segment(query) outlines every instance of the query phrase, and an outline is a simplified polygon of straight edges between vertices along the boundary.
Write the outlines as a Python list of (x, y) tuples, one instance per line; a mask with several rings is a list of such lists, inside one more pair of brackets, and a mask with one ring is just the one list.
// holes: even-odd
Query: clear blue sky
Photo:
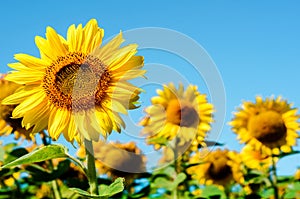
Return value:
[[(83, 1), (43, 1), (0, 1), (0, 22), (1, 26), (0, 39), (0, 72), (4, 73), (8, 71), (7, 63), (13, 62), (13, 54), (22, 52), (38, 56), (38, 51), (34, 43), (35, 35), (44, 36), (46, 26), (53, 26), (60, 34), (65, 35), (67, 28), (70, 24), (86, 23), (90, 18), (96, 18), (105, 31), (105, 39), (121, 31), (126, 31), (134, 28), (151, 27), (160, 27), (172, 29), (187, 35), (195, 40), (204, 47), (216, 64), (224, 81), (227, 97), (225, 122), (229, 122), (232, 117), (232, 111), (241, 104), (242, 100), (254, 100), (256, 95), (268, 96), (273, 95), (280, 95), (294, 103), (294, 107), (300, 107), (299, 87), (300, 81), (299, 75), (300, 71), (300, 1), (190, 1), (186, 4), (181, 1), (143, 1)], [(183, 62), (173, 60), (164, 53), (146, 52), (139, 53), (145, 56), (145, 64), (154, 62), (171, 65), (178, 68)], [(235, 134), (231, 133), (230, 128), (225, 125), (218, 141), (226, 143), (229, 148), (237, 150), (241, 148), (237, 143)], [(300, 166), (299, 155), (284, 159), (279, 164), (279, 171), (283, 174), (290, 174), (294, 172), (296, 163)], [(204, 85), (198, 85), (202, 92), (206, 92)], [(200, 84), (197, 80), (191, 79), (192, 83)]]

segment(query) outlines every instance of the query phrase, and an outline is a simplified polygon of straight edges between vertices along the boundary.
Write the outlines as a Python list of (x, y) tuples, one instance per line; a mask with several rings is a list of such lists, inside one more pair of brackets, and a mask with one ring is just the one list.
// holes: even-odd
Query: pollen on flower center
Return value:
[(85, 55), (82, 53), (70, 53), (65, 56), (60, 57), (50, 66), (46, 69), (46, 73), (43, 79), (43, 87), (49, 99), (55, 106), (66, 109), (70, 111), (77, 111), (90, 109), (101, 103), (106, 96), (106, 91), (109, 85), (111, 77), (109, 72), (103, 62), (97, 58), (90, 55)]
[(232, 174), (232, 172), (230, 166), (227, 165), (227, 158), (223, 157), (221, 157), (211, 162), (208, 172), (208, 173), (211, 178), (215, 180), (219, 180), (223, 179)]
[(287, 130), (283, 120), (280, 114), (274, 111), (265, 111), (267, 112), (263, 112), (251, 117), (248, 123), (248, 129), (250, 133), (250, 134), (258, 140), (262, 142), (268, 143), (277, 141), (283, 138), (287, 135)]
[(166, 113), (167, 115), (167, 121), (177, 125), (186, 127), (190, 127), (200, 120), (197, 112), (189, 103), (175, 99), (173, 101), (172, 99), (168, 105)]

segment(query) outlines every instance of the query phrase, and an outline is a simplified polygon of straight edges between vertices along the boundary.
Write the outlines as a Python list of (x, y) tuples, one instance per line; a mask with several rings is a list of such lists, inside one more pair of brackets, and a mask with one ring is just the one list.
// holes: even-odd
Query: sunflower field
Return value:
[[(300, 198), (300, 168), (294, 175), (284, 176), (278, 174), (277, 165), (279, 161), (285, 161), (285, 157), (300, 153), (295, 149), (300, 130), (298, 109), (287, 100), (279, 96), (262, 97), (253, 95), (254, 101), (244, 101), (233, 113), (231, 121), (225, 121), (236, 135), (236, 139), (243, 147), (240, 151), (230, 150), (224, 143), (207, 139), (215, 123), (214, 113), (218, 111), (210, 101), (206, 93), (202, 93), (198, 86), (193, 84), (185, 85), (179, 82), (165, 82), (149, 100), (150, 105), (142, 111), (143, 115), (138, 124), (144, 137), (143, 144), (149, 146), (162, 154), (158, 160), (151, 159), (135, 142), (107, 141), (112, 132), (123, 133), (127, 123), (121, 117), (132, 110), (140, 110), (140, 94), (148, 91), (134, 84), (134, 79), (141, 78), (147, 79), (147, 71), (144, 67), (144, 61), (148, 58), (137, 51), (139, 44), (124, 44), (122, 32), (103, 45), (104, 30), (100, 28), (96, 19), (92, 19), (84, 25), (69, 25), (65, 38), (54, 29), (47, 26), (45, 37), (35, 36), (35, 42), (40, 55), (36, 57), (21, 53), (13, 55), (16, 62), (7, 64), (12, 70), (6, 74), (0, 74), (0, 134), (2, 138), (10, 136), (15, 138), (8, 143), (0, 142), (0, 198), (52, 198), (59, 199), (68, 198), (75, 199), (79, 198), (152, 199), (197, 199), (208, 198), (215, 199), (270, 198), (274, 199), (285, 198)], [(56, 140), (62, 137), (71, 146), (72, 150)], [(151, 170), (147, 167), (147, 163), (155, 161), (157, 167)]]

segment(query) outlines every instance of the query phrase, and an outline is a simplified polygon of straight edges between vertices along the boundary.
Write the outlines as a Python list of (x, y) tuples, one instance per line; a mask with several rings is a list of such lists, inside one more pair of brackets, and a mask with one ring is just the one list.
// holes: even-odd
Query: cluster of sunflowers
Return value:
[[(92, 19), (84, 26), (70, 25), (66, 39), (49, 26), (46, 31), (46, 38), (36, 37), (35, 41), (40, 53), (40, 58), (24, 54), (15, 54), (17, 62), (8, 65), (15, 70), (0, 77), (0, 136), (14, 135), (16, 140), (27, 140), (28, 146), (24, 147), (24, 142), (0, 144), (0, 198), (154, 198), (158, 199), (167, 198), (300, 198), (300, 170), (293, 176), (277, 176), (276, 163), (283, 157), (298, 153), (293, 148), (297, 143), (299, 127), (297, 109), (281, 98), (266, 98), (256, 97), (256, 102), (244, 102), (234, 115), (229, 124), (244, 147), (240, 152), (224, 149), (220, 143), (206, 140), (213, 121), (214, 106), (208, 102), (205, 94), (200, 93), (196, 85), (189, 85), (185, 88), (181, 83), (176, 87), (173, 83), (165, 84), (151, 100), (152, 105), (145, 109), (146, 116), (138, 123), (142, 128), (142, 134), (146, 136), (146, 143), (163, 154), (156, 169), (149, 173), (146, 168), (147, 157), (134, 142), (122, 143), (104, 141), (114, 131), (121, 133), (126, 126), (120, 115), (139, 107), (139, 95), (142, 90), (129, 82), (134, 78), (143, 77), (146, 71), (142, 69), (145, 59), (137, 54), (137, 44), (121, 46), (124, 41), (121, 33), (106, 44), (102, 45), (104, 30), (99, 28), (96, 20)], [(76, 156), (70, 155), (64, 146), (54, 142), (61, 136), (78, 148)]]

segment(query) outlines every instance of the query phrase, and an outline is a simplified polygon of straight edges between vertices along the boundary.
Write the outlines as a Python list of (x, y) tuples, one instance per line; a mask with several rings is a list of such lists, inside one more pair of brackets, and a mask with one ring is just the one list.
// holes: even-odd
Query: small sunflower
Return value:
[(300, 181), (300, 168), (298, 168), (295, 173), (294, 178), (295, 180)]
[(196, 146), (193, 148), (198, 148), (198, 144), (203, 144), (204, 138), (206, 134), (211, 128), (210, 124), (212, 121), (213, 105), (207, 102), (206, 95), (200, 94), (197, 90), (197, 86), (189, 85), (185, 91), (182, 84), (180, 84), (178, 89), (176, 89), (173, 83), (163, 86), (163, 90), (158, 90), (157, 92), (158, 96), (156, 96), (151, 99), (152, 105), (145, 109), (147, 115), (140, 123), (144, 128), (142, 132), (148, 136), (147, 140), (149, 144), (153, 144), (157, 149), (161, 146), (154, 141), (157, 139), (163, 138), (171, 142), (177, 136), (183, 141), (183, 145), (186, 142), (192, 142), (192, 146)]
[(247, 145), (243, 147), (240, 154), (242, 161), (247, 167), (251, 169), (255, 169), (263, 171), (268, 171), (268, 170), (272, 164), (272, 156), (265, 154), (262, 151), (254, 150), (252, 146), (251, 145)]
[(48, 184), (44, 183), (40, 185), (36, 192), (36, 197), (39, 198), (47, 198), (51, 195), (53, 194), (51, 186)]
[[(141, 173), (145, 172), (146, 158), (141, 152), (134, 142), (124, 143), (124, 144), (116, 142), (117, 143), (105, 143), (101, 141), (93, 143), (94, 147), (94, 155), (96, 159), (95, 163), (99, 173), (101, 174), (105, 174), (114, 179), (118, 177), (124, 177), (127, 181), (132, 182), (133, 179)], [(83, 158), (85, 157), (85, 150), (82, 146), (77, 153), (78, 157)]]
[(223, 150), (218, 149), (210, 152), (205, 150), (198, 152), (191, 157), (190, 162), (191, 164), (198, 163), (200, 164), (189, 168), (187, 171), (194, 179), (198, 180), (201, 185), (212, 185), (212, 184), (216, 185), (220, 188), (223, 189), (228, 186), (235, 182), (242, 183), (244, 182), (243, 174), (241, 170), (241, 162), (238, 155), (235, 151)]
[(268, 155), (273, 154), (278, 155), (282, 151), (287, 153), (291, 151), (292, 147), (296, 145), (296, 138), (298, 137), (297, 130), (299, 130), (299, 125), (297, 120), (299, 119), (299, 115), (297, 115), (297, 109), (291, 108), (291, 104), (287, 103), (287, 101), (283, 100), (279, 97), (275, 99), (273, 98), (267, 98), (264, 100), (260, 97), (256, 97), (256, 103), (248, 102), (244, 102), (242, 108), (239, 108), (235, 114), (235, 118), (229, 123), (232, 127), (233, 131), (238, 134), (238, 138), (242, 143), (246, 143), (254, 146), (254, 149), (259, 151), (261, 150)]
[(23, 117), (22, 124), (28, 129), (33, 127), (32, 133), (36, 133), (43, 129), (47, 128), (50, 135), (53, 139), (57, 139), (62, 132), (64, 136), (68, 141), (85, 139), (98, 141), (100, 133), (105, 137), (114, 130), (119, 132), (124, 125), (119, 113), (126, 114), (128, 109), (136, 108), (136, 103), (140, 89), (131, 84), (127, 80), (142, 76), (146, 72), (140, 68), (143, 66), (143, 56), (135, 56), (137, 49), (137, 44), (131, 44), (124, 47), (119, 47), (124, 41), (121, 33), (105, 45), (101, 46), (104, 33), (103, 29), (99, 28), (96, 20), (92, 19), (83, 27), (81, 24), (76, 27), (74, 24), (69, 27), (66, 40), (51, 27), (47, 27), (46, 34), (46, 39), (38, 36), (35, 39), (36, 44), (40, 51), (40, 58), (31, 56), (26, 54), (16, 54), (14, 58), (20, 62), (9, 64), (10, 67), (16, 70), (7, 75), (6, 79), (24, 85), (19, 91), (2, 101), (6, 104), (20, 104), (13, 110), (13, 118), (19, 118)]
[(9, 135), (13, 133), (14, 133), (16, 139), (22, 138), (23, 139), (31, 140), (35, 139), (31, 136), (30, 137), (31, 129), (27, 130), (24, 128), (22, 128), (21, 121), (21, 119), (12, 119), (12, 113), (16, 105), (5, 105), (1, 104), (2, 100), (8, 96), (12, 94), (19, 88), (22, 86), (13, 82), (5, 80), (5, 74), (0, 74), (0, 91), (1, 89), (0, 98), (0, 135)]

